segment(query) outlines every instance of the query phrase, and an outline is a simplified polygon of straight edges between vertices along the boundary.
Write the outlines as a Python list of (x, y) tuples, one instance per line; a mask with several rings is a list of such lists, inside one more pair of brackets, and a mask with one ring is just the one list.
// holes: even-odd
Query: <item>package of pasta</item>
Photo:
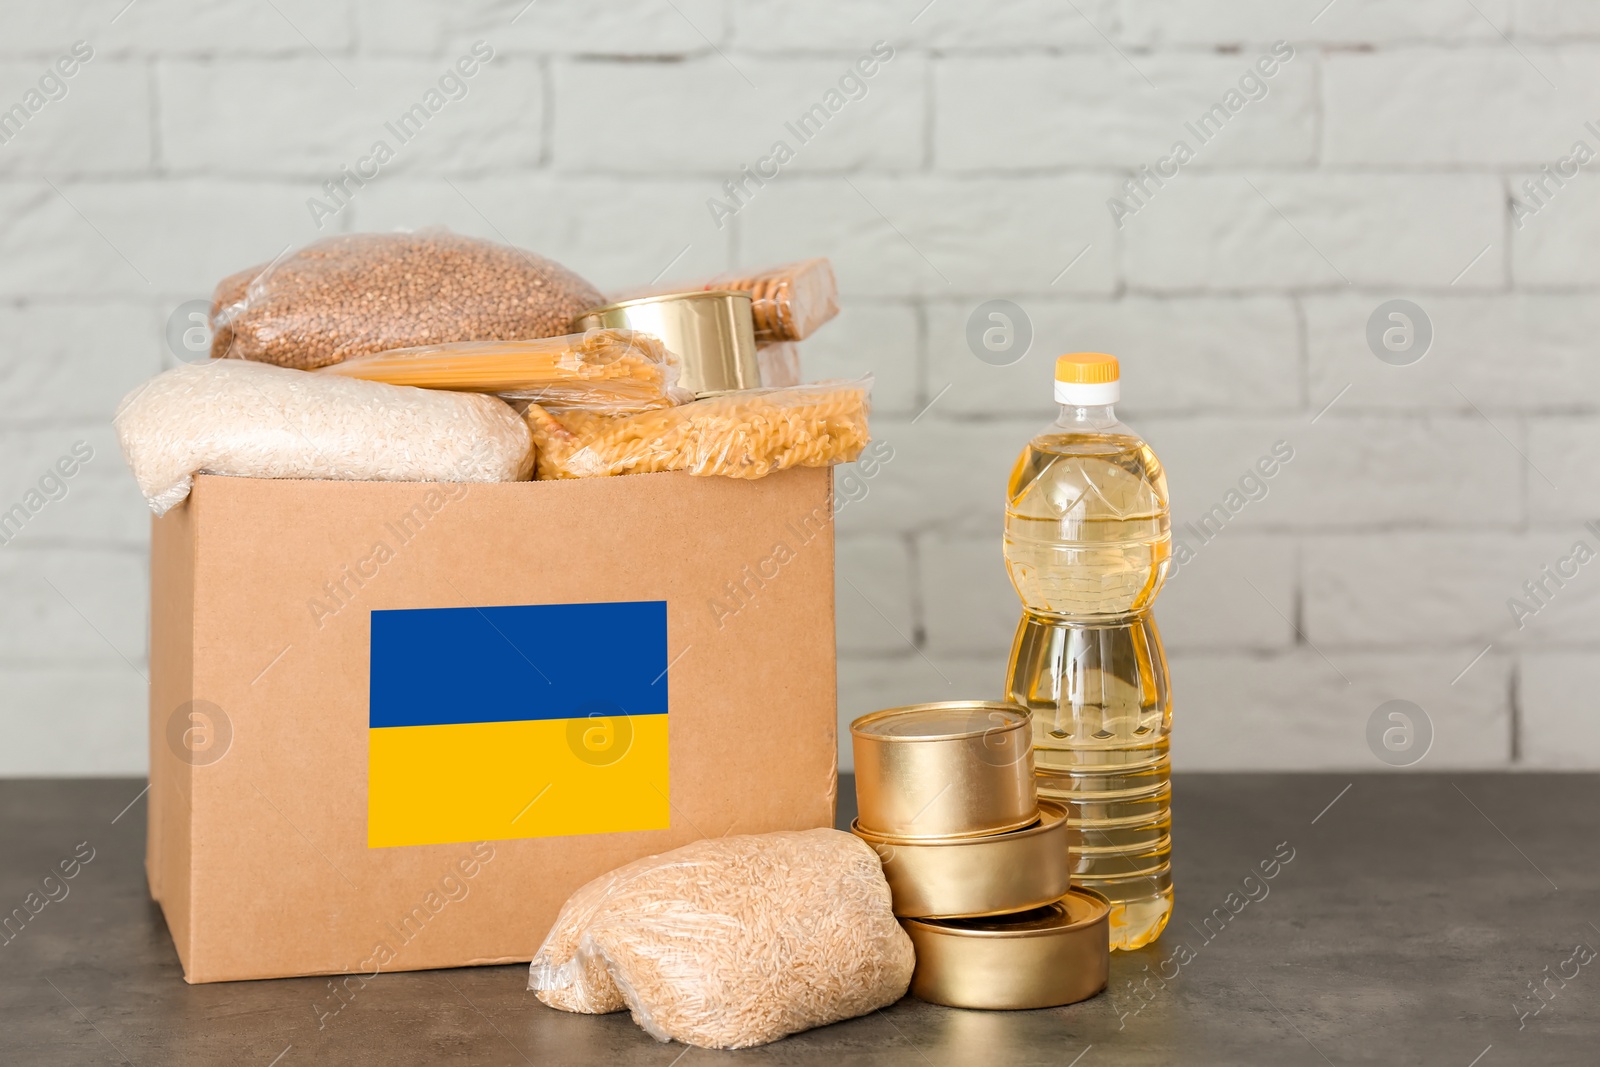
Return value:
[(189, 496), (194, 472), (263, 478), (439, 482), (524, 481), (532, 471), (531, 438), (527, 424), (502, 400), (486, 395), (433, 391), (329, 377), (249, 361), (213, 360), (167, 370), (123, 398), (112, 420), (124, 455), (152, 510), (159, 516)]
[(570, 1012), (600, 1014), (629, 1009), (635, 1021), (655, 1038), (717, 1049), (744, 1048), (875, 1010), (899, 1000), (908, 987), (914, 964), (913, 945), (892, 914), (890, 895), (877, 854), (855, 836), (828, 828), (708, 839), (631, 863), (585, 884), (565, 904), (531, 964), (529, 986), (546, 1005)]
[(798, 343), (793, 342), (776, 342), (759, 346), (757, 352), (757, 358), (761, 386), (767, 388), (792, 387), (802, 383), (803, 375)]
[(870, 378), (857, 381), (822, 382), (789, 388), (748, 390), (709, 397), (682, 405), (622, 416), (528, 405), (525, 414), (537, 447), (537, 478), (544, 479), (591, 477), (682, 470), (695, 475), (756, 479), (793, 466), (822, 466), (855, 461), (869, 440), (868, 422)]
[(618, 329), (593, 329), (584, 333), (529, 340), (463, 342), (395, 350), (358, 356), (321, 369), (316, 373), (434, 389), (494, 393), (510, 399), (530, 400), (548, 407), (577, 407), (604, 412), (633, 413), (693, 400), (693, 394), (676, 387), (679, 372), (676, 357), (653, 335)]
[(837, 315), (839, 308), (837, 282), (830, 262), (825, 256), (749, 272), (732, 272), (705, 279), (649, 287), (613, 295), (614, 300), (699, 290), (731, 290), (747, 292), (751, 295), (756, 340), (761, 343), (802, 340)]

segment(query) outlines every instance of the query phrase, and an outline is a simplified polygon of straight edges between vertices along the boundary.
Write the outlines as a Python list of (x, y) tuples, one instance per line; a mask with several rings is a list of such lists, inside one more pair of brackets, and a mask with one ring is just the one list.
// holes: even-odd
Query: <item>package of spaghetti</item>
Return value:
[(618, 329), (593, 329), (584, 333), (530, 340), (462, 342), (393, 350), (354, 357), (321, 369), (317, 373), (426, 388), (498, 394), (509, 399), (529, 400), (548, 407), (576, 407), (612, 413), (639, 412), (692, 400), (692, 393), (677, 388), (678, 368), (676, 358), (654, 335)]
[(613, 295), (614, 300), (699, 290), (731, 290), (748, 292), (751, 296), (756, 340), (761, 343), (802, 340), (837, 315), (839, 310), (837, 282), (829, 259), (821, 257), (749, 272), (732, 272), (705, 279), (644, 288)]
[(680, 470), (696, 475), (754, 479), (795, 466), (823, 466), (854, 461), (869, 441), (868, 420), (871, 379), (856, 381), (831, 381), (779, 389), (745, 390), (697, 400), (691, 403), (623, 416), (529, 405), (524, 412), (536, 444), (538, 479), (593, 477)]

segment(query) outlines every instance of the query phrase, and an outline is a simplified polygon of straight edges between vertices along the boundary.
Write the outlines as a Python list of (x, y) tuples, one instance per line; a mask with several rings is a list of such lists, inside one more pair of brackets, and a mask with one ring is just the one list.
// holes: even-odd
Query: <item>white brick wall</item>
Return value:
[[(554, 255), (604, 288), (824, 252), (835, 259), (846, 311), (802, 350), (811, 376), (875, 374), (876, 430), (895, 456), (839, 518), (840, 720), (893, 702), (994, 694), (1018, 612), (999, 558), (1002, 485), (1017, 449), (1049, 416), (1049, 356), (1064, 349), (1103, 348), (1124, 357), (1127, 419), (1145, 432), (1168, 465), (1179, 537), (1281, 439), (1295, 457), (1174, 579), (1156, 609), (1171, 654), (1180, 768), (1383, 768), (1365, 745), (1366, 719), (1386, 699), (1412, 699), (1430, 714), (1436, 739), (1422, 767), (1600, 767), (1600, 733), (1588, 708), (1600, 671), (1600, 563), (1584, 566), (1519, 629), (1505, 603), (1582, 539), (1600, 550), (1600, 394), (1600, 188), (1587, 166), (1518, 226), (1507, 201), (1600, 123), (1600, 13), (1582, 0), (1305, 0), (935, 0), (800, 5), (773, 0), (477, 0), (473, 2), (70, 0), (0, 14), (0, 111), (15, 104), (78, 39), (95, 54), (0, 152), (0, 511), (19, 499), (80, 439), (95, 456), (0, 554), (2, 774), (137, 772), (143, 765), (147, 517), (116, 452), (107, 417), (125, 390), (176, 358), (163, 339), (168, 314), (228, 273), (319, 235), (305, 203), (479, 39), (496, 57), (321, 233), (441, 224)], [(880, 39), (896, 53), (779, 175), (720, 227), (706, 203)], [(1279, 39), (1295, 49), (1253, 100), (1119, 228), (1106, 205), (1136, 168), (1152, 164)], [(1366, 322), (1377, 304), (1401, 296), (1423, 306), (1436, 334), (1427, 358), (1407, 368), (1380, 363), (1366, 347)], [(977, 361), (963, 336), (973, 307), (995, 297), (1022, 304), (1035, 330), (1032, 351), (1009, 368)]]

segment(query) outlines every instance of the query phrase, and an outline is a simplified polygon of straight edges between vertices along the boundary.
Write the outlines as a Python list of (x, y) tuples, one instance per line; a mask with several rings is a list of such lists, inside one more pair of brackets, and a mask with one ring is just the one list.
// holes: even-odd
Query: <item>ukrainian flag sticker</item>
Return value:
[(668, 677), (666, 601), (383, 610), (371, 612), (368, 796), (368, 845), (373, 848), (668, 829)]

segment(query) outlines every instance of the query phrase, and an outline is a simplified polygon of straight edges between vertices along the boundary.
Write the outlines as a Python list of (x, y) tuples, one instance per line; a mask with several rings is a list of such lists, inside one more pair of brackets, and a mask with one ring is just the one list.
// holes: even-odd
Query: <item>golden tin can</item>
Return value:
[(572, 320), (575, 333), (598, 327), (636, 330), (656, 336), (680, 361), (679, 385), (700, 397), (731, 391), (755, 388), (761, 385), (749, 292), (709, 290), (637, 298), (590, 309)]
[(1027, 826), (1038, 818), (1029, 711), (1011, 703), (980, 701), (950, 701), (893, 708), (863, 716), (851, 724), (860, 828), (867, 834), (907, 841), (941, 840), (1003, 833)]
[(853, 822), (851, 831), (874, 847), (880, 857), (892, 897), (894, 915), (905, 917), (934, 918), (978, 917), (1036, 909), (1058, 899), (1070, 889), (1071, 871), (1067, 811), (1060, 804), (1041, 802), (1038, 819), (1032, 826), (1002, 834), (940, 841), (901, 841), (868, 833)]
[(1045, 1008), (1077, 1002), (1104, 990), (1109, 976), (1109, 901), (1092, 890), (1074, 888), (1057, 901), (1045, 907), (1018, 914), (958, 920), (902, 919), (914, 947), (917, 962), (909, 991), (919, 999), (952, 1007), (998, 1010)]

